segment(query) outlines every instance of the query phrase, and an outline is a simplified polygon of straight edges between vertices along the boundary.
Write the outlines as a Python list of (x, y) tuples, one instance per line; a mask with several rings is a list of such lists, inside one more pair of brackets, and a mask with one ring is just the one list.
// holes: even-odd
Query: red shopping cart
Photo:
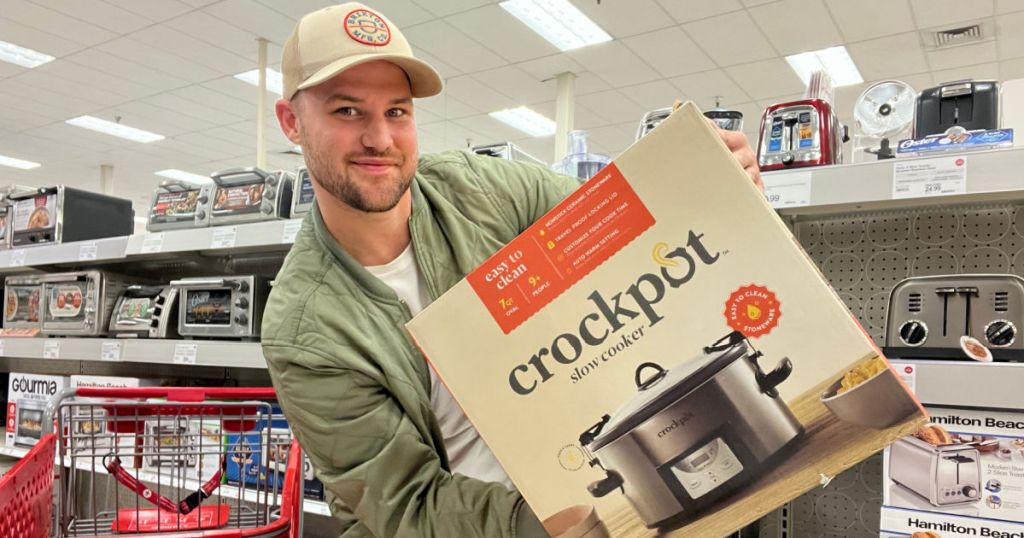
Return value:
[(52, 513), (52, 487), (54, 472), (54, 450), (56, 438), (52, 433), (44, 436), (25, 456), (0, 479), (0, 538), (43, 538), (50, 537)]
[(55, 537), (146, 535), (219, 538), (238, 537), (301, 537), (303, 486), (302, 455), (274, 401), (276, 397), (272, 388), (88, 388), (66, 389), (47, 405), (47, 420), (56, 420), (57, 460), (59, 472)]

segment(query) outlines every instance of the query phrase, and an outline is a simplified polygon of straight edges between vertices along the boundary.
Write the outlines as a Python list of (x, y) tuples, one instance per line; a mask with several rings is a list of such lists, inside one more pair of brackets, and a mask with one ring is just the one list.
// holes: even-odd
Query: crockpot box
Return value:
[(689, 536), (723, 536), (743, 526), (916, 429), (925, 419), (922, 409), (890, 367), (695, 106), (686, 104), (468, 275), (406, 325), (408, 330), (538, 516), (543, 520), (592, 504), (612, 535), (643, 536), (661, 530)]

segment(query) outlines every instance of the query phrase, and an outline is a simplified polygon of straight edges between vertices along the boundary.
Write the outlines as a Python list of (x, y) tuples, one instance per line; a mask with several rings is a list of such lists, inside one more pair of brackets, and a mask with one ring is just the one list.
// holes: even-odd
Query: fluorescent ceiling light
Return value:
[[(266, 71), (266, 89), (278, 95), (283, 94), (283, 79), (282, 74), (278, 71), (268, 68)], [(259, 70), (255, 69), (250, 71), (245, 72), (234, 75), (235, 78), (255, 86), (259, 86)]]
[(507, 109), (490, 113), (489, 115), (509, 125), (534, 137), (538, 137), (554, 135), (556, 130), (556, 125), (554, 121), (524, 106), (512, 109)]
[(54, 57), (31, 49), (26, 48), (4, 41), (0, 41), (0, 61), (2, 61), (28, 68), (33, 68), (51, 61), (55, 59)]
[(563, 51), (570, 50), (612, 40), (611, 36), (567, 0), (509, 0), (499, 3), (502, 7), (548, 41)]
[(39, 163), (29, 161), (6, 156), (0, 155), (0, 165), (26, 170), (32, 169), (41, 166)]
[(66, 123), (72, 125), (114, 136), (142, 143), (148, 143), (161, 140), (165, 138), (164, 136), (147, 131), (123, 125), (91, 116), (86, 115), (66, 120)]
[(834, 87), (839, 87), (862, 83), (863, 79), (855, 64), (844, 46), (838, 46), (829, 48), (787, 56), (786, 60), (801, 79), (805, 85), (809, 83), (812, 73), (823, 70), (830, 75)]
[(189, 182), (200, 183), (213, 181), (208, 177), (176, 169), (165, 169), (154, 173), (159, 176)]

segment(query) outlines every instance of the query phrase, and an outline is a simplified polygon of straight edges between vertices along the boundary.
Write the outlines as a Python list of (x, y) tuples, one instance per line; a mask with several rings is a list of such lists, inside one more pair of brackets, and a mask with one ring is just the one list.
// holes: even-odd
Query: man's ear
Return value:
[(279, 99), (275, 105), (275, 112), (281, 128), (286, 137), (294, 144), (298, 145), (301, 141), (297, 125), (298, 121), (294, 104), (290, 101), (283, 99)]

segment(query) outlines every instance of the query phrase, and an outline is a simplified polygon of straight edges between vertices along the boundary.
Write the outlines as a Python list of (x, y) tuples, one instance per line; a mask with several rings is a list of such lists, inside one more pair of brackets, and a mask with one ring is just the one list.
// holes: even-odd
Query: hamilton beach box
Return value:
[(695, 106), (688, 103), (432, 304), (406, 326), (527, 501), (553, 534), (639, 537), (664, 532), (681, 536), (724, 536), (916, 430), (926, 420), (923, 411)]

